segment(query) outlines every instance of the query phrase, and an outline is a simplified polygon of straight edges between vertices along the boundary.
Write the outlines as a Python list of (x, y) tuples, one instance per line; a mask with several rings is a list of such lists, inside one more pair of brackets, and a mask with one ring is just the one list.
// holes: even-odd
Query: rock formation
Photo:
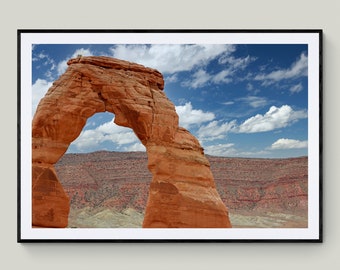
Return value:
[(246, 158), (232, 158), (207, 156), (210, 163), (216, 185), (222, 200), (228, 207), (230, 212), (234, 213), (238, 211), (266, 212), (287, 213), (308, 213), (308, 157), (286, 158), (282, 159)]
[[(146, 152), (127, 152), (97, 151), (90, 153), (73, 153), (65, 154), (54, 166), (59, 180), (70, 199), (70, 212), (68, 222), (69, 227), (88, 228), (115, 228), (124, 226), (128, 228), (141, 227), (147, 202), (149, 188), (152, 176), (147, 167), (148, 158)], [(250, 158), (232, 158), (211, 156), (207, 155), (219, 195), (228, 208), (233, 228), (308, 228), (308, 157), (276, 159)]]
[(158, 71), (134, 63), (106, 57), (79, 57), (68, 61), (68, 69), (52, 86), (39, 104), (32, 125), (32, 225), (44, 227), (67, 227), (69, 208), (69, 200), (55, 173), (54, 165), (66, 151), (70, 143), (78, 137), (89, 117), (98, 112), (111, 112), (115, 114), (115, 123), (132, 129), (146, 148), (148, 157), (148, 167), (153, 176), (151, 182), (143, 226), (147, 228), (218, 228), (231, 227), (226, 206), (223, 203), (216, 189), (210, 166), (197, 139), (186, 130), (178, 126), (178, 116), (173, 105), (163, 92), (164, 83), (162, 75)]

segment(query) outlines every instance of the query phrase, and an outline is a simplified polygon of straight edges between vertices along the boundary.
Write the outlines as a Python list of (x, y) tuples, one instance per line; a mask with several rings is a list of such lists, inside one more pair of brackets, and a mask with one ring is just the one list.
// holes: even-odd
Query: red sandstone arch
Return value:
[(52, 227), (66, 227), (68, 222), (69, 200), (57, 178), (54, 165), (66, 151), (70, 143), (78, 137), (88, 118), (98, 112), (108, 111), (115, 114), (115, 123), (132, 129), (146, 148), (148, 157), (148, 167), (153, 176), (149, 191), (149, 195), (143, 223), (143, 227), (196, 228), (231, 227), (227, 209), (218, 195), (209, 164), (197, 139), (186, 130), (178, 126), (178, 116), (173, 105), (167, 98), (162, 90), (164, 86), (163, 77), (158, 71), (136, 64), (106, 57), (79, 57), (69, 61), (67, 70), (53, 85), (39, 104), (32, 123), (32, 222), (33, 226)]

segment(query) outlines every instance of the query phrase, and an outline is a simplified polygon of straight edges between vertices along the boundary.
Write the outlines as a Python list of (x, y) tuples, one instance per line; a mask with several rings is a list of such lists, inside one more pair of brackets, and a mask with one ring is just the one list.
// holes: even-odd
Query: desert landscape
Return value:
[[(55, 165), (58, 177), (65, 191), (70, 199), (70, 210), (68, 227), (83, 228), (141, 228), (142, 224), (152, 175), (147, 168), (147, 156), (145, 152), (118, 152), (101, 151), (87, 154), (65, 154)], [(218, 192), (229, 211), (229, 217), (233, 228), (303, 228), (308, 226), (308, 157), (280, 159), (232, 158), (207, 156), (215, 181)]]

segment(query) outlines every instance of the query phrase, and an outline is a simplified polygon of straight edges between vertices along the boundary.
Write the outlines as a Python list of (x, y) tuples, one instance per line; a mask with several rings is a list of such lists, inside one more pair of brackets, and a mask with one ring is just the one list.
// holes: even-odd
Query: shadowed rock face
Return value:
[(178, 126), (178, 116), (173, 105), (162, 91), (164, 84), (162, 75), (156, 70), (132, 63), (106, 57), (79, 57), (68, 62), (68, 69), (53, 85), (39, 104), (32, 125), (32, 222), (34, 226), (51, 227), (66, 227), (69, 213), (69, 200), (55, 173), (54, 165), (65, 153), (70, 143), (78, 137), (89, 117), (98, 112), (111, 112), (115, 114), (115, 123), (132, 129), (146, 148), (148, 157), (148, 167), (153, 176), (150, 186), (143, 227), (194, 228), (231, 227), (227, 210), (217, 192), (209, 164), (197, 139), (186, 130)]

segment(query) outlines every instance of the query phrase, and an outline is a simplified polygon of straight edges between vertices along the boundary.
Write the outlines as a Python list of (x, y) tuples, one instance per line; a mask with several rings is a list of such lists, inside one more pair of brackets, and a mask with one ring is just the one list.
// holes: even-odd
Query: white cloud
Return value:
[(302, 53), (297, 61), (292, 64), (290, 68), (285, 69), (281, 69), (273, 71), (267, 74), (262, 74), (256, 75), (254, 79), (259, 81), (263, 81), (263, 85), (267, 86), (276, 82), (286, 79), (291, 79), (306, 76), (308, 75), (308, 57), (306, 54)]
[(234, 45), (218, 44), (191, 44), (193, 45), (185, 44), (154, 44), (152, 45), (117, 45), (111, 48), (112, 56), (118, 58), (142, 64), (142, 65), (156, 69), (163, 73), (172, 73), (192, 70), (194, 67), (207, 65), (210, 61), (222, 55), (228, 55), (236, 50)]
[(205, 85), (211, 80), (212, 76), (208, 74), (205, 70), (201, 69), (197, 70), (192, 76), (192, 78), (183, 82), (182, 83), (181, 85), (186, 87), (193, 88), (199, 88), (204, 86)]
[(219, 63), (221, 64), (225, 64), (229, 65), (231, 70), (244, 69), (251, 63), (255, 61), (258, 58), (254, 57), (248, 56), (241, 58), (236, 58), (233, 56), (227, 55), (225, 55), (219, 59)]
[(66, 71), (67, 67), (67, 61), (69, 60), (63, 60), (59, 62), (57, 66), (57, 71), (59, 76), (60, 75), (62, 74)]
[(208, 141), (225, 138), (228, 132), (232, 130), (236, 127), (236, 122), (235, 120), (230, 122), (219, 124), (219, 122), (217, 121), (213, 121), (206, 125), (200, 127), (197, 133), (198, 134), (198, 138), (202, 141)]
[(293, 149), (302, 148), (306, 148), (308, 147), (308, 143), (307, 139), (306, 141), (295, 140), (293, 139), (281, 138), (276, 141), (271, 145), (270, 149)]
[(271, 154), (270, 151), (263, 150), (245, 151), (238, 151), (236, 150), (234, 155), (232, 156), (239, 157), (245, 157), (254, 158), (254, 157), (258, 158), (262, 157), (264, 158), (268, 158), (270, 155)]
[(113, 142), (119, 146), (127, 144), (139, 142), (139, 140), (131, 129), (116, 125), (113, 120), (103, 124), (99, 126), (94, 129), (90, 129), (82, 131), (78, 138), (72, 143), (78, 150), (82, 151), (86, 151), (86, 149), (94, 147), (104, 142)]
[(87, 56), (92, 56), (93, 54), (90, 49), (87, 49), (82, 48), (78, 49), (73, 53), (71, 57), (63, 60), (58, 63), (57, 68), (58, 75), (60, 75), (64, 73), (66, 71), (67, 67), (67, 62), (70, 58), (74, 58), (78, 56), (78, 55)]
[(273, 105), (264, 115), (258, 114), (246, 120), (238, 127), (237, 131), (240, 133), (249, 133), (262, 132), (269, 131), (285, 127), (293, 123), (294, 123), (300, 119), (307, 118), (307, 113), (305, 110), (295, 111), (288, 105), (284, 105), (279, 108)]
[[(33, 55), (32, 60), (34, 62), (41, 60), (48, 57), (48, 55), (43, 52), (39, 52), (41, 53), (35, 54)], [(34, 50), (34, 49), (35, 48), (31, 49)]]
[(185, 87), (194, 88), (200, 88), (210, 83), (219, 84), (224, 83), (228, 83), (232, 82), (231, 73), (229, 69), (223, 70), (215, 74), (211, 74), (207, 73), (204, 69), (199, 69), (199, 70), (192, 74), (191, 78), (183, 82), (182, 83), (181, 85)]
[(209, 155), (216, 156), (231, 156), (235, 155), (236, 151), (233, 147), (235, 145), (231, 143), (227, 143), (229, 144), (222, 144), (212, 145), (204, 147), (204, 153)]
[(219, 59), (219, 64), (227, 64), (226, 68), (214, 74), (209, 74), (204, 69), (200, 69), (193, 74), (190, 79), (187, 80), (182, 83), (182, 87), (183, 86), (191, 88), (196, 88), (203, 87), (210, 83), (218, 84), (225, 83), (229, 83), (233, 81), (233, 77), (236, 71), (243, 69), (256, 59), (248, 56), (244, 58), (235, 58), (226, 54)]
[(44, 52), (39, 52), (41, 53), (33, 53), (32, 60), (32, 62), (36, 62), (34, 65), (36, 70), (37, 69), (42, 69), (46, 70), (44, 74), (44, 78), (52, 81), (56, 78), (54, 78), (55, 71), (57, 66), (54, 60), (49, 55)]
[(298, 84), (297, 84), (291, 87), (290, 90), (290, 91), (293, 95), (294, 93), (298, 93), (303, 90), (303, 87), (301, 83), (300, 83)]
[(236, 102), (232, 101), (226, 101), (228, 102), (224, 102), (221, 104), (229, 106), (230, 105), (232, 105)]
[(123, 147), (122, 151), (123, 150), (124, 151), (133, 152), (137, 151), (141, 151), (145, 152), (146, 150), (145, 146), (141, 143), (134, 143), (134, 144), (127, 146)]
[(204, 153), (210, 155), (214, 156), (229, 157), (267, 157), (272, 153), (269, 151), (263, 150), (243, 151), (239, 149), (235, 148), (234, 144), (232, 143), (228, 143), (226, 144), (219, 144), (207, 146), (204, 147)]
[(230, 69), (225, 69), (227, 70), (223, 70), (212, 76), (212, 82), (217, 83), (215, 84), (224, 83), (229, 83), (233, 80), (232, 79), (230, 76), (232, 75), (232, 71), (231, 73)]
[(177, 106), (175, 107), (176, 111), (179, 116), (179, 124), (181, 127), (188, 128), (191, 126), (195, 125), (199, 125), (202, 123), (213, 120), (215, 117), (214, 113), (210, 112), (205, 112), (201, 110), (197, 110), (193, 108), (190, 102), (188, 102), (184, 104), (186, 105), (181, 106)]
[(38, 53), (40, 54), (34, 54), (32, 60), (34, 62), (41, 61), (41, 63), (43, 66), (47, 66), (50, 65), (50, 69), (53, 70), (56, 68), (56, 65), (54, 60), (47, 54), (43, 52)]
[(245, 97), (237, 99), (239, 101), (246, 102), (244, 103), (250, 104), (248, 105), (254, 108), (257, 108), (266, 106), (268, 103), (267, 99), (264, 97), (252, 96), (249, 96)]
[(32, 86), (32, 116), (33, 116), (40, 101), (45, 95), (48, 90), (52, 85), (52, 82), (47, 81), (42, 79), (37, 79), (35, 83)]
[(166, 83), (174, 83), (178, 81), (178, 77), (177, 74), (173, 74), (171, 75), (164, 78), (166, 79), (164, 79)]

